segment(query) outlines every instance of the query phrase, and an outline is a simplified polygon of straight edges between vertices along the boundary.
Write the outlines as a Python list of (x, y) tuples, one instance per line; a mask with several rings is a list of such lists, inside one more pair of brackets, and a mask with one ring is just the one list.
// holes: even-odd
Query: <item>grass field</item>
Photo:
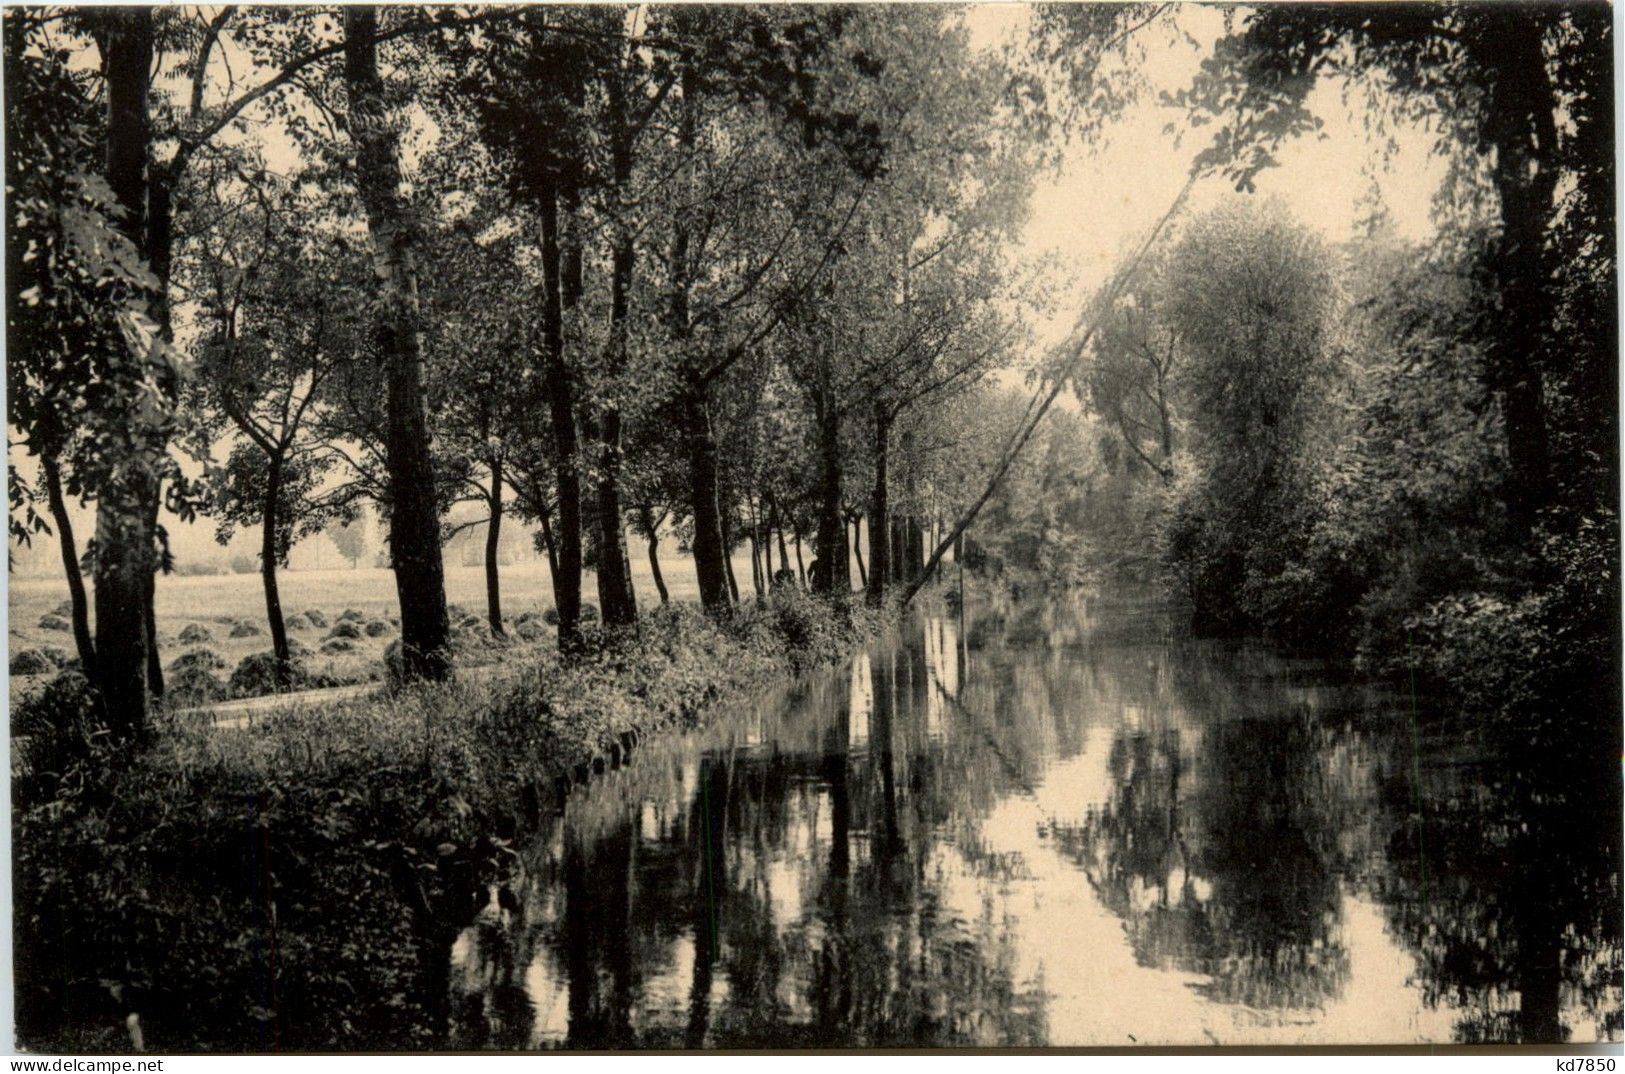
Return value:
[[(205, 644), (226, 659), (228, 673), (244, 656), (271, 649), (260, 576), (256, 573), (212, 576), (159, 576), (156, 588), (156, 612), (160, 649), (166, 665), (183, 651), (202, 646), (180, 642), (180, 633), (193, 623), (209, 631), (213, 640)], [(393, 573), (381, 568), (280, 572), (279, 587), (285, 616), (316, 608), (330, 621), (352, 608), (368, 619), (389, 620), (399, 614)], [(68, 598), (66, 583), (58, 579), (10, 579), (8, 607), (9, 654), (46, 645), (73, 652), (71, 630), (45, 628), (39, 624)], [(312, 672), (350, 681), (364, 681), (382, 674), (382, 652), (397, 634), (394, 629), (382, 636), (357, 638), (353, 652), (326, 654), (319, 649), (327, 630), (307, 627), (289, 633), (314, 651), (305, 661)], [(544, 611), (554, 603), (546, 562), (534, 559), (502, 568), (502, 609), (509, 621), (528, 611)], [(484, 619), (486, 611), (484, 567), (446, 567), (447, 599), (461, 612)], [(662, 557), (662, 571), (673, 601), (698, 600), (692, 558), (669, 550)], [(659, 599), (646, 556), (634, 545), (632, 561), (634, 585), (642, 608), (653, 606)], [(744, 593), (751, 588), (748, 550), (735, 556), (734, 569)], [(49, 676), (14, 676), (9, 687), (13, 699)], [(584, 579), (583, 599), (596, 603), (596, 578), (590, 571)], [(235, 623), (249, 623), (261, 632), (256, 636), (229, 637)]]

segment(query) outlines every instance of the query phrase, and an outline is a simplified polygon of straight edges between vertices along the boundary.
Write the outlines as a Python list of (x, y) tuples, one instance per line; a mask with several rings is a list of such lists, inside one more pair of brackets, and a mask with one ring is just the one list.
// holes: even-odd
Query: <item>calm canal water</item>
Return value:
[(1261, 647), (1190, 640), (1171, 616), (1144, 605), (1107, 606), (1083, 599), (920, 616), (843, 668), (804, 681), (696, 736), (640, 751), (631, 765), (586, 787), (522, 854), (523, 866), (460, 936), (452, 952), (452, 1047), (506, 1049), (1396, 1043), (1621, 1039), (1620, 778), (1617, 742), (1545, 764), (1492, 747), (1444, 716), (1416, 713), (1410, 697), (1353, 683), (1325, 663), (1286, 659)]

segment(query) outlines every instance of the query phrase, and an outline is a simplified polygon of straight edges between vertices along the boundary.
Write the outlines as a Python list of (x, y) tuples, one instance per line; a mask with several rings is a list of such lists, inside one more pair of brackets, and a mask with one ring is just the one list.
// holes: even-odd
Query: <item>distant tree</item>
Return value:
[(351, 568), (355, 569), (366, 554), (368, 545), (366, 524), (363, 519), (358, 517), (347, 520), (336, 518), (328, 521), (324, 531), (341, 555), (350, 562)]

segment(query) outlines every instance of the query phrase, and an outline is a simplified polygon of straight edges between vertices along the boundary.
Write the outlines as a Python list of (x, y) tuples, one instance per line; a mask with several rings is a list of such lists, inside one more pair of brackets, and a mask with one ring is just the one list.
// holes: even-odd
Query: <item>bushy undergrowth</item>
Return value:
[[(125, 1015), (139, 1012), (149, 1047), (181, 1049), (412, 1049), (434, 1045), (442, 1013), (427, 998), (446, 992), (438, 978), (471, 894), (508, 865), (507, 847), (578, 766), (620, 744), (622, 734), (692, 726), (716, 705), (790, 673), (838, 658), (879, 625), (880, 614), (859, 606), (833, 606), (787, 591), (763, 606), (714, 620), (688, 604), (658, 608), (628, 630), (589, 629), (577, 656), (532, 655), (516, 679), (451, 682), (324, 710), (291, 710), (242, 730), (216, 730), (197, 722), (163, 727), (150, 749), (126, 755), (92, 741), (15, 799), (18, 1026), (24, 1046), (74, 1050), (124, 1046)], [(51, 687), (23, 719), (82, 728), (89, 718), (81, 681)]]

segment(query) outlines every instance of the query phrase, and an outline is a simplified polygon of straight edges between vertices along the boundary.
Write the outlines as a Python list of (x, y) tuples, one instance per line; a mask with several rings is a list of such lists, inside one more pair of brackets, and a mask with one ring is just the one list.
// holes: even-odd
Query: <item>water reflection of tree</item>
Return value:
[(1622, 1029), (1620, 907), (1620, 782), (1611, 758), (1618, 756), (1617, 728), (1561, 750), (1494, 743), (1490, 755), (1462, 764), (1435, 748), (1389, 780), (1383, 791), (1395, 813), (1405, 819), (1394, 827), (1381, 889), (1394, 928), (1417, 953), (1426, 1000), (1458, 1009), (1457, 1037), (1467, 1043), (1562, 1042), (1579, 1036), (1618, 1040)]
[(1141, 964), (1204, 974), (1210, 979), (1202, 988), (1213, 1000), (1259, 1008), (1311, 1008), (1340, 994), (1348, 974), (1347, 955), (1336, 933), (1339, 898), (1337, 876), (1306, 826), (1316, 823), (1297, 784), (1310, 764), (1310, 736), (1291, 722), (1244, 720), (1207, 729), (1199, 749), (1183, 752), (1178, 728), (1158, 727), (1116, 738), (1109, 763), (1116, 787), (1110, 801), (1075, 827), (1057, 823), (1050, 834), (1081, 862), (1105, 905), (1124, 919), (1129, 939)]
[[(933, 692), (965, 680), (960, 647), (916, 629), (865, 664), (867, 691), (836, 679), (808, 684), (794, 726), (767, 727), (761, 748), (714, 747), (676, 775), (650, 781), (655, 799), (595, 805), (549, 849), (537, 850), (522, 914), (553, 979), (568, 991), (568, 1046), (589, 1048), (862, 1045), (1042, 1044), (1046, 1031), (1040, 998), (1016, 979), (1009, 923), (988, 913), (965, 921), (948, 908), (946, 885), (982, 866), (960, 863), (938, 827), (968, 807), (985, 809), (1016, 784), (1009, 767), (954, 727), (927, 728), (928, 722), (962, 720), (963, 714), (933, 703)], [(525, 978), (526, 954), (514, 943), (484, 959), (477, 999), (480, 1032), (464, 1031), (464, 1046), (513, 1046), (528, 1025), (521, 1010), (500, 1018), (503, 991)], [(648, 1010), (654, 978), (685, 972), (687, 997), (680, 1019)], [(853, 743), (853, 723), (867, 727), (866, 742)], [(870, 707), (866, 714), (849, 712), (854, 697)]]
[(1112, 787), (1108, 800), (1076, 823), (1057, 817), (1050, 834), (1064, 851), (1080, 862), (1105, 905), (1124, 920), (1126, 934), (1140, 964), (1204, 975), (1201, 991), (1215, 1001), (1262, 1009), (1314, 1009), (1341, 995), (1349, 976), (1348, 954), (1339, 931), (1340, 886), (1350, 845), (1345, 825), (1361, 811), (1346, 772), (1329, 770), (1325, 756), (1348, 747), (1341, 731), (1310, 714), (1305, 697), (1254, 666), (1238, 675), (1236, 664), (1252, 659), (1234, 651), (1186, 643), (1171, 650), (1133, 647), (1092, 654), (1087, 661), (1095, 672), (1089, 704), (1126, 716), (1114, 737), (1108, 761)]

